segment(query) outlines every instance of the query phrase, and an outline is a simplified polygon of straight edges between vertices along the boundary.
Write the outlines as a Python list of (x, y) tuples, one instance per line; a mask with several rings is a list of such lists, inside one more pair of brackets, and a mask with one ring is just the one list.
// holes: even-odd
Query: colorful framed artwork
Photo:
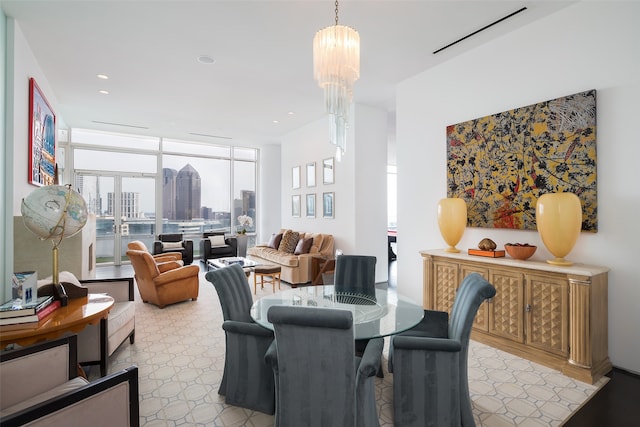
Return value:
[(314, 193), (312, 194), (307, 194), (306, 197), (306, 216), (309, 218), (315, 218), (316, 214), (316, 194)]
[(331, 158), (325, 159), (323, 161), (323, 184), (333, 184), (334, 182), (334, 159), (332, 156)]
[(301, 215), (301, 196), (299, 195), (293, 195), (292, 198), (292, 217), (300, 217)]
[(56, 117), (51, 107), (36, 82), (34, 78), (29, 78), (29, 154), (28, 167), (29, 175), (28, 179), (29, 183), (37, 186), (50, 185), (56, 183), (56, 160), (55, 155)]
[(315, 187), (316, 185), (316, 164), (315, 162), (311, 162), (306, 165), (306, 173), (307, 187)]
[(572, 192), (580, 198), (583, 212), (582, 230), (597, 232), (596, 143), (596, 90), (591, 90), (448, 126), (446, 131), (447, 139), (447, 197), (460, 197), (467, 203), (469, 227), (536, 230), (535, 212), (538, 198), (543, 194), (555, 192)]
[(334, 212), (334, 193), (332, 192), (325, 192), (327, 193), (323, 193), (323, 217), (326, 218), (334, 218), (335, 213)]

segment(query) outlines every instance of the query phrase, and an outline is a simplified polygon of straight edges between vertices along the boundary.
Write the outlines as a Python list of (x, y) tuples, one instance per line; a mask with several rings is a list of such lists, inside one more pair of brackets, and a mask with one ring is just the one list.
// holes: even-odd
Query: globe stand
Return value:
[(68, 297), (67, 293), (63, 284), (59, 282), (58, 257), (58, 246), (54, 244), (53, 253), (53, 272), (52, 274), (53, 282), (54, 298), (61, 301), (61, 306), (67, 306), (68, 302)]

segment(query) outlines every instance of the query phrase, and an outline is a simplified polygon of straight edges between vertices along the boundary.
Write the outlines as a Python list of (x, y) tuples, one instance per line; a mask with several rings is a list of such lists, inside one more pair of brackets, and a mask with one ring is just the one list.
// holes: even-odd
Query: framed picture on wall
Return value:
[(315, 187), (316, 185), (316, 164), (315, 162), (311, 162), (306, 165), (306, 171), (307, 187)]
[(301, 196), (299, 195), (293, 195), (292, 198), (292, 216), (295, 217), (300, 217), (301, 215)]
[(326, 218), (334, 218), (334, 193), (332, 192), (325, 192), (327, 193), (323, 193), (323, 217)]
[(29, 183), (37, 186), (50, 185), (56, 183), (56, 163), (55, 154), (56, 118), (54, 113), (48, 102), (37, 84), (34, 78), (29, 78), (29, 148), (28, 167), (29, 175), (28, 179)]
[(323, 161), (323, 184), (333, 184), (334, 182), (334, 159), (332, 156), (331, 158), (325, 159)]
[(292, 189), (299, 189), (301, 185), (300, 182), (301, 171), (300, 170), (300, 166), (296, 166), (292, 168)]
[(306, 197), (306, 216), (311, 218), (315, 218), (316, 214), (316, 194), (314, 193), (312, 194), (307, 194)]

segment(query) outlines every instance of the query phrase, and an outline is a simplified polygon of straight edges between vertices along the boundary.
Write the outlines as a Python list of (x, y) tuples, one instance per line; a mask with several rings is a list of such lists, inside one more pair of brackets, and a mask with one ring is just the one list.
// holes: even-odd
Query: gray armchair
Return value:
[[(484, 300), (492, 298), (496, 292), (495, 288), (477, 273), (472, 273), (463, 280), (457, 291), (450, 317), (447, 323), (447, 316), (427, 311), (423, 322), (413, 329), (392, 337), (390, 347), (390, 369), (394, 376), (394, 425), (398, 427), (434, 425), (441, 426), (475, 426), (469, 393), (467, 367), (469, 339), (474, 319), (479, 307)], [(430, 333), (441, 336), (436, 338), (428, 336)]]
[(193, 261), (193, 240), (183, 240), (183, 233), (165, 233), (158, 235), (158, 240), (154, 241), (153, 252), (154, 255), (163, 254), (169, 252), (177, 252), (181, 253), (184, 265), (190, 265)]
[(97, 420), (108, 421), (108, 426), (121, 427), (139, 427), (138, 369), (134, 366), (91, 382), (79, 376), (76, 354), (76, 336), (72, 335), (62, 339), (48, 341), (28, 347), (0, 353), (0, 427), (22, 426), (26, 424), (30, 426), (65, 427), (85, 426), (91, 424), (96, 424)]
[(233, 265), (208, 272), (204, 277), (215, 286), (221, 305), (224, 321), (222, 326), (225, 332), (226, 346), (225, 362), (223, 376), (218, 393), (225, 396), (226, 403), (269, 414), (275, 413), (275, 389), (273, 372), (263, 358), (274, 338), (273, 332), (255, 323), (250, 316), (250, 309), (253, 302), (249, 285), (244, 271), (238, 264)]
[(370, 340), (361, 359), (355, 358), (353, 316), (351, 311), (308, 307), (274, 306), (268, 310), (268, 319), (274, 326), (276, 339), (264, 358), (272, 366), (276, 382), (276, 417), (275, 424), (279, 427), (295, 427), (346, 426), (373, 427), (379, 425), (375, 397), (374, 378), (382, 352), (384, 341), (380, 338)]
[(200, 242), (200, 256), (202, 257), (202, 261), (206, 264), (207, 260), (225, 257), (233, 257), (237, 256), (237, 239), (234, 237), (227, 237), (220, 240), (224, 240), (224, 244), (214, 245), (209, 237), (218, 236), (225, 236), (225, 232), (204, 232), (202, 240)]

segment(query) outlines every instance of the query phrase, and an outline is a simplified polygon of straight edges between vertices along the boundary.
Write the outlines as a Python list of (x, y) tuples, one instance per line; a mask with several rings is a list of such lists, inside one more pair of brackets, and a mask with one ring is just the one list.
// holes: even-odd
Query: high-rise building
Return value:
[(181, 220), (190, 220), (201, 216), (201, 182), (199, 173), (188, 163), (178, 173), (176, 179), (176, 219)]
[[(140, 192), (121, 192), (121, 201), (120, 211), (123, 217), (130, 219), (139, 218), (144, 218), (144, 215), (140, 206)], [(108, 203), (107, 215), (114, 216), (115, 208), (115, 201), (114, 192), (107, 192), (107, 205)]]
[(163, 212), (162, 217), (169, 219), (176, 219), (176, 178), (178, 173), (175, 169), (163, 168), (162, 208)]

